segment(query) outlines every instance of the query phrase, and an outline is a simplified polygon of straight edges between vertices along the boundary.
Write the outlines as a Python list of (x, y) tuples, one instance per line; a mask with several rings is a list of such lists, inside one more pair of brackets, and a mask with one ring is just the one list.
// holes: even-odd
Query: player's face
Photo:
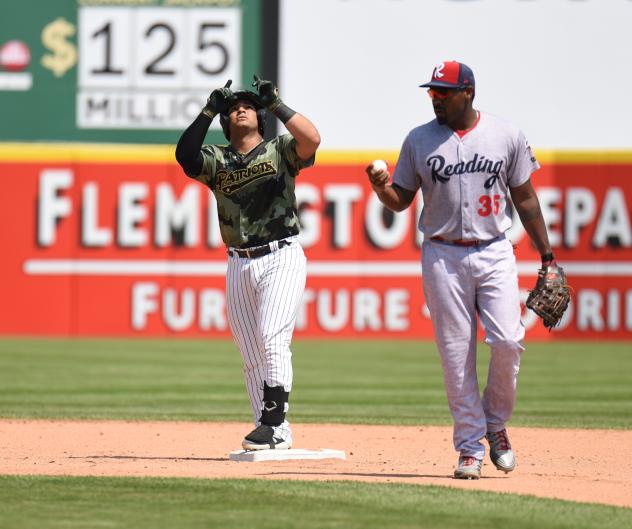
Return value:
[(243, 100), (239, 100), (230, 108), (228, 113), (230, 125), (231, 127), (246, 130), (252, 129), (257, 130), (258, 124), (256, 110), (253, 104), (248, 101)]
[(436, 117), (439, 124), (445, 124), (449, 126), (457, 125), (463, 119), (471, 105), (472, 88), (463, 89), (453, 88), (430, 88), (428, 93), (432, 100), (433, 109)]

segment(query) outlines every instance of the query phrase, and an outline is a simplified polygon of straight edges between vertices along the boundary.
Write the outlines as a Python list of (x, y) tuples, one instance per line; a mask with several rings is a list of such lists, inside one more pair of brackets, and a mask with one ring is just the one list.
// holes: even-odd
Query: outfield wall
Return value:
[[(422, 205), (391, 218), (370, 194), (362, 168), (374, 158), (394, 159), (409, 129), (433, 118), (430, 101), (418, 85), (427, 80), (437, 61), (458, 59), (473, 67), (477, 80), (475, 107), (506, 118), (523, 129), (544, 167), (534, 178), (555, 252), (566, 269), (575, 292), (570, 309), (560, 327), (549, 335), (531, 312), (523, 314), (530, 338), (630, 339), (632, 328), (632, 263), (630, 215), (632, 188), (632, 107), (618, 98), (632, 82), (632, 50), (629, 40), (632, 0), (118, 0), (10, 0), (0, 28), (0, 217), (0, 335), (121, 336), (229, 336), (224, 309), (225, 252), (220, 241), (212, 199), (204, 188), (185, 179), (173, 159), (173, 148), (183, 128), (196, 114), (210, 91), (232, 77), (235, 86), (247, 87), (254, 72), (276, 79), (285, 102), (315, 121), (323, 140), (316, 167), (300, 174), (297, 191), (301, 205), (302, 240), (309, 258), (308, 283), (297, 326), (297, 336), (432, 337), (421, 291), (418, 236), (413, 227)], [(509, 237), (516, 242), (523, 300), (534, 282), (539, 260), (517, 222)], [(206, 136), (209, 143), (224, 141), (216, 122)]]
[[(118, 336), (229, 336), (225, 311), (225, 286), (226, 254), (219, 234), (215, 201), (205, 187), (186, 178), (173, 159), (173, 147), (4, 145), (0, 149), (0, 175), (4, 192), (0, 197), (1, 246), (4, 256), (0, 263), (1, 307), (0, 333), (6, 335)], [(370, 189), (363, 170), (366, 162), (353, 155), (323, 152), (314, 168), (301, 172), (297, 184), (302, 230), (300, 238), (309, 259), (307, 288), (297, 322), (297, 336), (432, 338), (432, 330), (422, 295), (419, 262), (421, 239), (414, 227), (422, 206), (419, 195), (415, 206), (394, 216), (386, 213)], [(632, 205), (631, 153), (539, 153), (543, 168), (533, 177), (556, 256), (566, 269), (574, 291), (573, 302), (560, 327), (548, 334), (530, 310), (523, 315), (529, 336), (544, 339), (627, 339), (632, 329), (632, 227), (629, 213)], [(534, 282), (540, 259), (518, 221), (508, 235), (516, 246), (523, 301)], [(392, 161), (395, 154), (381, 153)]]

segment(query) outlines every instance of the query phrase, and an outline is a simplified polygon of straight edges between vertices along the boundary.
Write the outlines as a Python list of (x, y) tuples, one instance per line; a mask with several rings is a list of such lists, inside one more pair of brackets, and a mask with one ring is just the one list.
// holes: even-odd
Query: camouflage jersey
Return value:
[(230, 247), (251, 247), (299, 234), (299, 224), (295, 194), (295, 178), (300, 170), (314, 165), (314, 156), (303, 162), (296, 153), (296, 140), (288, 133), (269, 141), (264, 141), (246, 155), (240, 154), (230, 145), (206, 145), (202, 146), (203, 162), (202, 174), (194, 178), (207, 186), (212, 190), (217, 201), (219, 222), (223, 242)]

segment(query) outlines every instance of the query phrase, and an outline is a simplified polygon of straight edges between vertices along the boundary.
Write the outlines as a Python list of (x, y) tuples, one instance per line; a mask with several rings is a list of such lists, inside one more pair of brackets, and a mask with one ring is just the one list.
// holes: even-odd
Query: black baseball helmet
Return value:
[[(234, 101), (245, 100), (253, 104), (257, 113), (258, 127), (258, 131), (262, 137), (264, 136), (267, 113), (259, 98), (259, 96), (253, 92), (246, 90), (232, 92), (234, 96)], [(227, 115), (221, 114), (220, 117), (220, 122), (224, 135), (229, 142), (230, 140), (229, 120)]]

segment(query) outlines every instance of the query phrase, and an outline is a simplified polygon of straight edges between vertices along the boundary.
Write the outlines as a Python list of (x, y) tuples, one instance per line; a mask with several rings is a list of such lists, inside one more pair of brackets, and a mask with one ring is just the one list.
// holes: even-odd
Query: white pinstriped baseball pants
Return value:
[(229, 255), (228, 260), (226, 291), (228, 318), (233, 337), (242, 355), (245, 383), (253, 410), (254, 422), (258, 425), (261, 418), (264, 380), (270, 386), (283, 386), (286, 392), (291, 392), (293, 377), (291, 343), (296, 317), (306, 283), (306, 258), (297, 237), (289, 237), (291, 244), (261, 257), (252, 259)]
[[(426, 302), (431, 315), (437, 345), (441, 359), (448, 402), (454, 421), (453, 441), (456, 450), (463, 456), (472, 456), (482, 460), (486, 449), (480, 441), (488, 431), (493, 432), (502, 430), (512, 415), (516, 398), (517, 381), (525, 331), (520, 318), (520, 308), (517, 269), (512, 244), (503, 236), (491, 243), (480, 247), (463, 247), (425, 240), (422, 249), (423, 285)], [(477, 313), (486, 332), (485, 342), (492, 349), (486, 386), (481, 400), (476, 368), (477, 328)]]

